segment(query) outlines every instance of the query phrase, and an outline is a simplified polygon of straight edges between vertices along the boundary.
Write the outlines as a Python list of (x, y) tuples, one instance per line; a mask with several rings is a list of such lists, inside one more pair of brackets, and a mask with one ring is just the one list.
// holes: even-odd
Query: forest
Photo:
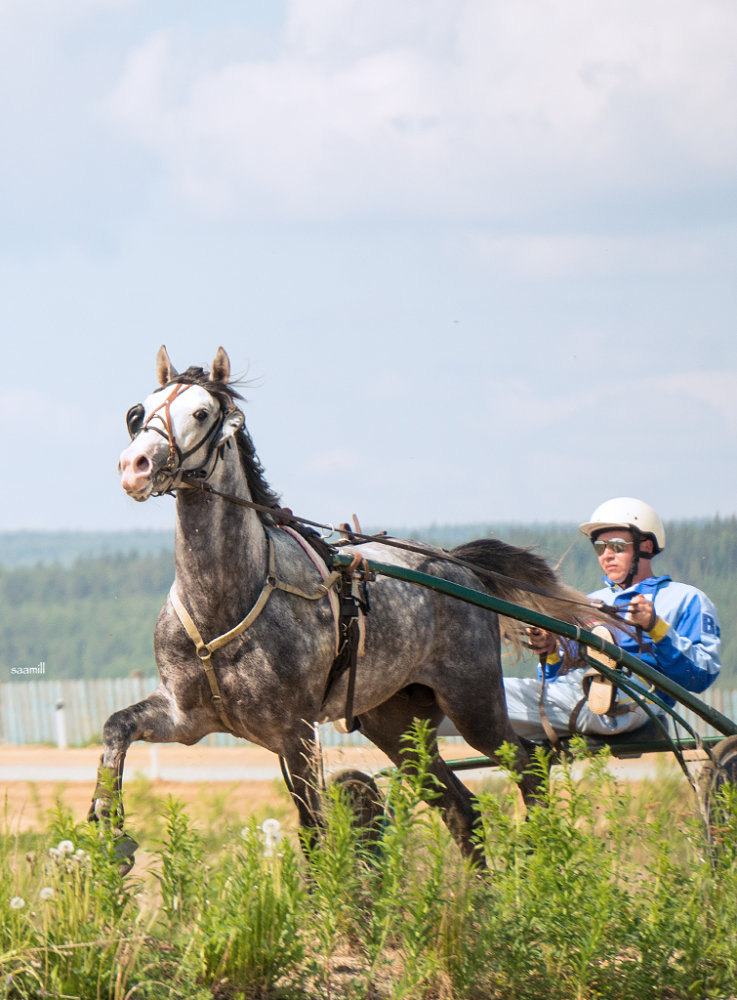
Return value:
[[(0, 678), (21, 683), (24, 678), (10, 669), (45, 664), (45, 679), (125, 677), (138, 670), (149, 676), (156, 675), (152, 640), (154, 624), (174, 576), (173, 539), (169, 532), (61, 533), (25, 532), (0, 534), (0, 599), (3, 611), (0, 623)], [(737, 606), (737, 518), (717, 518), (707, 520), (666, 523), (667, 549), (654, 563), (657, 572), (693, 584), (707, 593), (718, 607), (723, 638), (721, 687), (734, 687), (737, 680), (737, 636), (734, 623)], [(515, 545), (529, 547), (555, 565), (566, 582), (588, 592), (599, 586), (598, 565), (589, 545), (573, 524), (477, 524), (460, 526), (435, 525), (424, 529), (390, 528), (390, 534), (450, 548), (474, 537), (496, 537)], [(504, 668), (510, 673), (525, 672), (525, 666), (510, 664)]]

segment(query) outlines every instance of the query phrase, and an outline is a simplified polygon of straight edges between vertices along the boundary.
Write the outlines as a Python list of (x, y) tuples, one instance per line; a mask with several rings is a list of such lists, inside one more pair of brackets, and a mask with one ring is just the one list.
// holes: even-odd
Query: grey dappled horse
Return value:
[[(302, 828), (319, 826), (313, 723), (341, 719), (346, 713), (346, 674), (328, 689), (328, 678), (336, 650), (336, 623), (313, 550), (295, 530), (280, 526), (278, 498), (267, 483), (236, 400), (241, 398), (229, 384), (230, 362), (220, 347), (209, 372), (195, 366), (178, 375), (162, 346), (156, 359), (159, 388), (127, 413), (131, 442), (120, 457), (121, 482), (128, 495), (139, 501), (167, 492), (176, 495), (175, 582), (155, 626), (154, 645), (161, 683), (147, 699), (115, 713), (104, 724), (102, 761), (89, 818), (122, 824), (122, 805), (112, 817), (111, 803), (121, 789), (125, 754), (133, 741), (195, 743), (211, 732), (229, 732), (273, 751), (286, 761)], [(525, 772), (529, 757), (507, 720), (501, 672), (499, 623), (495, 614), (438, 593), (381, 576), (369, 584), (370, 611), (365, 618), (365, 653), (358, 662), (353, 709), (363, 731), (396, 764), (401, 763), (401, 738), (416, 717), (437, 725), (445, 714), (471, 746), (491, 758), (504, 740), (516, 745), (518, 771)], [(480, 540), (454, 550), (456, 556), (547, 590), (552, 600), (536, 600), (537, 607), (576, 622), (569, 599), (585, 599), (563, 587), (541, 558), (492, 540)], [(409, 567), (514, 600), (523, 592), (441, 558), (393, 548), (374, 541), (345, 549), (384, 562)], [(432, 769), (443, 789), (435, 803), (464, 853), (474, 855), (472, 836), (478, 817), (471, 794), (438, 755)], [(221, 492), (255, 502), (261, 509), (244, 506), (197, 488), (204, 481)], [(520, 788), (527, 803), (535, 796), (535, 778), (524, 774)], [(120, 832), (121, 855), (132, 855), (136, 843)]]

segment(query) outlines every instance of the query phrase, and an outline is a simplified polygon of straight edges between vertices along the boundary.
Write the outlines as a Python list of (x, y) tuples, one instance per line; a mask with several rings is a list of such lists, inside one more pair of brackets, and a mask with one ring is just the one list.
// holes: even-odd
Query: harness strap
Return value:
[(579, 715), (583, 707), (586, 703), (586, 696), (582, 696), (574, 706), (570, 714), (568, 722), (568, 729), (570, 733), (577, 733), (581, 734), (581, 731), (577, 728)]
[(544, 697), (547, 679), (545, 672), (545, 654), (541, 654), (540, 661), (542, 675), (542, 679), (539, 693), (538, 706), (541, 724), (545, 734), (553, 749), (557, 749), (559, 745), (559, 738), (552, 725), (547, 715), (544, 704)]
[(170, 599), (180, 621), (188, 635), (195, 645), (197, 653), (204, 671), (210, 688), (212, 700), (220, 718), (228, 731), (234, 733), (235, 729), (223, 705), (218, 682), (211, 661), (211, 650), (210, 645), (204, 642), (195, 623), (180, 600), (173, 585), (170, 591)]
[(343, 574), (341, 584), (340, 617), (340, 646), (331, 666), (327, 679), (320, 709), (324, 709), (336, 682), (346, 672), (347, 677), (345, 715), (340, 721), (333, 723), (340, 732), (350, 733), (360, 728), (360, 723), (353, 710), (358, 657), (362, 655), (361, 648), (363, 638), (361, 600), (358, 595), (357, 579), (352, 571), (361, 560), (361, 556), (356, 555), (353, 563)]
[(333, 615), (335, 635), (335, 651), (337, 656), (340, 644), (340, 610), (339, 601), (333, 585), (337, 581), (336, 572), (341, 575), (339, 571), (329, 572), (326, 564), (319, 554), (307, 541), (302, 535), (288, 525), (282, 525), (281, 528), (296, 540), (304, 550), (318, 570), (325, 586), (329, 587), (327, 594)]
[(194, 621), (177, 594), (175, 581), (170, 590), (169, 596), (173, 607), (182, 625), (195, 646), (197, 655), (200, 659), (210, 687), (213, 702), (221, 719), (229, 731), (234, 732), (234, 728), (223, 706), (218, 682), (211, 661), (211, 654), (239, 636), (256, 621), (274, 590), (280, 590), (308, 600), (318, 600), (328, 595), (341, 575), (340, 571), (336, 570), (329, 574), (317, 588), (315, 592), (309, 594), (277, 578), (275, 566), (275, 550), (273, 542), (269, 536), (268, 541), (268, 565), (266, 581), (255, 603), (243, 620), (230, 630), (206, 643), (202, 637)]
[(348, 649), (346, 656), (348, 663), (347, 668), (348, 672), (347, 679), (346, 704), (344, 717), (346, 732), (350, 733), (360, 729), (359, 719), (354, 714), (354, 700), (360, 637), (359, 628), (359, 620), (357, 616), (351, 620), (347, 627), (346, 634), (346, 642)]

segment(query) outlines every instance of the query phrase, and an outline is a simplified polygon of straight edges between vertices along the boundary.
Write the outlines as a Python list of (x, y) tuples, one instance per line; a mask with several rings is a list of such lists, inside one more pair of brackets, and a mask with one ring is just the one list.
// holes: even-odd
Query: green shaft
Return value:
[[(395, 565), (367, 560), (368, 567), (373, 572), (433, 590), (557, 634), (603, 652), (618, 663), (626, 667), (647, 683), (665, 692), (689, 709), (725, 736), (737, 734), (737, 724), (669, 678), (619, 647), (584, 629), (482, 592), (418, 571)], [(337, 554), (332, 558), (335, 565), (349, 566), (354, 559), (349, 555)]]

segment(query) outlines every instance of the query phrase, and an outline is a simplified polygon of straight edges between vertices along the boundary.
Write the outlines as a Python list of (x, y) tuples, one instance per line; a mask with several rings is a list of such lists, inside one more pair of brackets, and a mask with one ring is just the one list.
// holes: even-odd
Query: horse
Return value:
[[(507, 718), (502, 680), (499, 621), (494, 613), (427, 589), (381, 575), (367, 585), (369, 599), (356, 672), (335, 672), (336, 644), (335, 592), (338, 578), (315, 547), (320, 537), (289, 518), (267, 479), (250, 435), (226, 351), (219, 347), (209, 371), (195, 365), (178, 374), (162, 345), (156, 359), (158, 388), (126, 414), (131, 443), (121, 453), (118, 469), (123, 490), (138, 503), (163, 493), (175, 496), (175, 580), (154, 628), (154, 651), (161, 682), (146, 699), (113, 713), (105, 722), (98, 778), (88, 819), (108, 823), (116, 833), (122, 872), (131, 868), (137, 843), (123, 830), (122, 782), (126, 754), (133, 741), (193, 745), (209, 734), (225, 731), (268, 749), (282, 758), (301, 828), (307, 837), (320, 835), (320, 800), (315, 755), (315, 724), (343, 719), (348, 696), (362, 733), (399, 766), (406, 757), (403, 737), (415, 719), (427, 720), (437, 792), (431, 797), (465, 856), (479, 858), (475, 834), (481, 821), (472, 794), (439, 755), (435, 730), (445, 715), (470, 745), (493, 760), (503, 741), (513, 745), (522, 796), (528, 805), (536, 800), (538, 778), (529, 769), (528, 747), (516, 736)], [(480, 539), (452, 550), (394, 546), (376, 537), (341, 550), (361, 557), (410, 568), (513, 600), (530, 587), (540, 610), (579, 622), (592, 608), (584, 596), (566, 587), (539, 556), (492, 539)]]

